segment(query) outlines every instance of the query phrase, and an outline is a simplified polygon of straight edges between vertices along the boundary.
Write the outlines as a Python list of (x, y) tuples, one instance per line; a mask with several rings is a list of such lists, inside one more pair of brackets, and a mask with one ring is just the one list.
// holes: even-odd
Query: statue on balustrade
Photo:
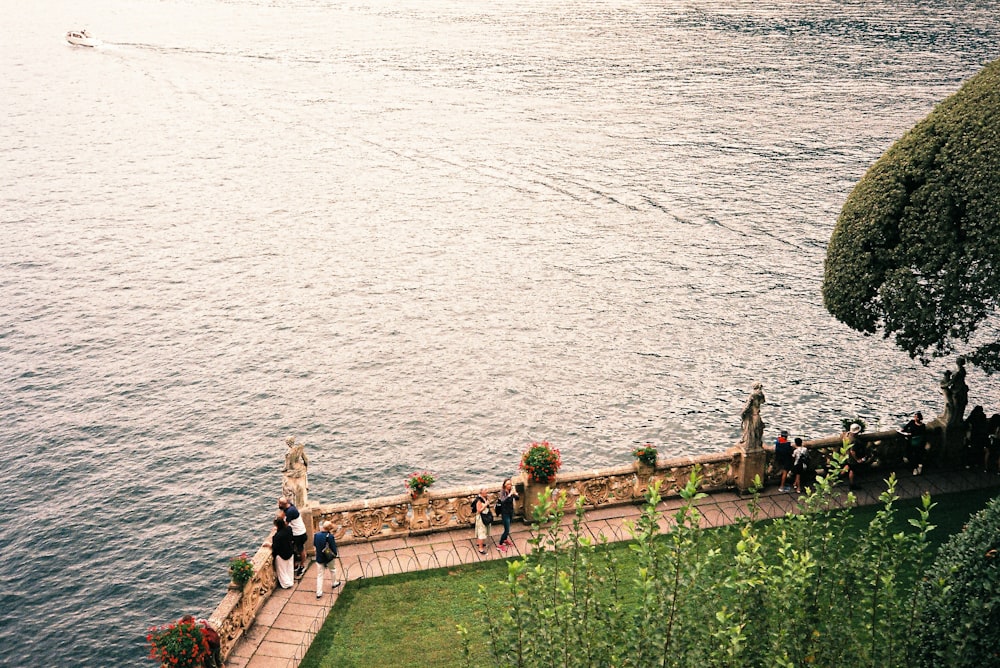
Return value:
[(297, 443), (292, 435), (286, 438), (287, 451), (283, 471), (282, 495), (290, 499), (296, 507), (301, 508), (305, 506), (308, 500), (307, 495), (308, 485), (307, 470), (309, 462), (302, 443)]
[(965, 360), (963, 356), (956, 359), (957, 370), (953, 372), (949, 370), (945, 370), (941, 383), (941, 390), (945, 397), (946, 403), (945, 412), (942, 418), (948, 427), (958, 427), (963, 424), (965, 407), (967, 407), (969, 388), (965, 380), (966, 376)]
[(760, 406), (766, 402), (761, 383), (757, 382), (753, 386), (741, 415), (742, 421), (742, 433), (740, 444), (746, 452), (762, 449), (764, 424), (760, 414)]

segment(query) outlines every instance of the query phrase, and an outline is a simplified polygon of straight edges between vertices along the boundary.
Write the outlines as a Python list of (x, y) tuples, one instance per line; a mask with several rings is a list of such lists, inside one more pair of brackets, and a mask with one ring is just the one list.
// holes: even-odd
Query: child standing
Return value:
[(788, 430), (781, 430), (778, 438), (776, 439), (773, 447), (761, 446), (766, 450), (775, 454), (775, 462), (781, 473), (780, 492), (791, 492), (791, 487), (788, 483), (788, 475), (791, 471), (793, 467), (793, 448), (792, 444), (788, 439)]
[(804, 446), (801, 438), (798, 437), (794, 439), (795, 447), (793, 453), (794, 489), (796, 493), (801, 493), (802, 487), (802, 477), (805, 472), (808, 465), (809, 457), (809, 449)]

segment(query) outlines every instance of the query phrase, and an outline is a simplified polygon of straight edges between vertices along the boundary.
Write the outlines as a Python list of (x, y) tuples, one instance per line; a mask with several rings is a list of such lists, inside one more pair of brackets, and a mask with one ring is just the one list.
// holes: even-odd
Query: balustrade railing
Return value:
[[(472, 486), (438, 491), (428, 491), (415, 497), (408, 494), (327, 505), (314, 505), (311, 509), (311, 529), (314, 533), (326, 521), (332, 522), (334, 536), (339, 546), (469, 527), (474, 524), (475, 518), (472, 503), (481, 488)], [(651, 480), (659, 480), (662, 484), (661, 495), (665, 497), (676, 495), (685, 484), (696, 465), (700, 467), (704, 492), (732, 487), (733, 455), (724, 453), (664, 460), (652, 468), (636, 464), (586, 471), (561, 473), (549, 484), (522, 481), (517, 484), (520, 498), (515, 505), (515, 516), (522, 519), (531, 513), (526, 511), (537, 496), (548, 485), (556, 495), (565, 492), (572, 503), (582, 496), (586, 508), (592, 508), (641, 501)], [(492, 490), (487, 496), (490, 507), (495, 503), (497, 492)]]
[(259, 611), (276, 587), (276, 578), (272, 563), (272, 557), (270, 547), (261, 546), (252, 559), (255, 574), (241, 589), (231, 584), (228, 592), (209, 618), (210, 623), (220, 635), (222, 657), (227, 657), (243, 634), (256, 618)]

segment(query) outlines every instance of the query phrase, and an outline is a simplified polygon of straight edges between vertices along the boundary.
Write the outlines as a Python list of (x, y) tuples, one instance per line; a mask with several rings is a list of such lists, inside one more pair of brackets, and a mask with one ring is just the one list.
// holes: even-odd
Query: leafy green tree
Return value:
[(846, 200), (828, 246), (822, 290), (825, 308), (838, 319), (857, 331), (894, 335), (896, 345), (925, 364), (931, 359), (959, 352), (990, 374), (1000, 368), (997, 307), (1000, 302), (1000, 59), (987, 65), (894, 144), (866, 173)]

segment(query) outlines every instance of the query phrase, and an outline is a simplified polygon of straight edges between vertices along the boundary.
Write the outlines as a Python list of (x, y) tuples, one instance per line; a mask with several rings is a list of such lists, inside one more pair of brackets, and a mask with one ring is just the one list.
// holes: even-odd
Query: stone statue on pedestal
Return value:
[(965, 380), (966, 376), (965, 361), (963, 356), (956, 359), (957, 370), (953, 372), (949, 370), (945, 370), (941, 383), (941, 390), (945, 397), (946, 403), (944, 415), (940, 417), (949, 428), (959, 427), (963, 425), (964, 413), (968, 403), (968, 396), (969, 388)]
[(308, 501), (307, 491), (308, 487), (307, 469), (309, 462), (302, 443), (297, 443), (292, 435), (285, 439), (288, 449), (285, 458), (285, 462), (283, 470), (282, 495), (288, 498), (297, 508), (304, 508)]
[(763, 439), (764, 423), (760, 415), (760, 407), (766, 400), (762, 388), (762, 383), (756, 382), (753, 387), (741, 414), (742, 424), (742, 435), (739, 444), (748, 452), (762, 449)]

